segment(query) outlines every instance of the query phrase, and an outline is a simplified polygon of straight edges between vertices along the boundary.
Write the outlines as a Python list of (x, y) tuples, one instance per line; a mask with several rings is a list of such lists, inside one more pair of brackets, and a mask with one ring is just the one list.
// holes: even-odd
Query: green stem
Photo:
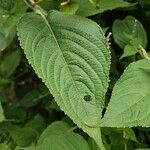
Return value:
[(102, 139), (101, 128), (95, 128), (91, 129), (94, 130), (92, 132), (88, 132), (89, 136), (94, 139), (94, 140), (96, 143), (98, 147), (98, 150), (105, 150), (105, 149)]
[(150, 58), (147, 53), (145, 49), (140, 45), (139, 46), (139, 52), (141, 56), (145, 59), (150, 60)]
[(47, 12), (41, 7), (36, 3), (35, 2), (34, 0), (24, 0), (25, 4), (30, 8), (36, 13), (41, 15), (42, 16), (47, 16)]
[(100, 135), (99, 144), (100, 150), (105, 150), (105, 149), (102, 138), (101, 129), (100, 130)]

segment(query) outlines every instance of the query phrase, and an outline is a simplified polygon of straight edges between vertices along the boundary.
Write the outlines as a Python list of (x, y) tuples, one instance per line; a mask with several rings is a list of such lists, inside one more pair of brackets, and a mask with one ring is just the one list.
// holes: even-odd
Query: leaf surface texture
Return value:
[(149, 98), (150, 94), (150, 69), (149, 71), (150, 65), (150, 61), (146, 60), (140, 60), (129, 65), (122, 76), (117, 82), (113, 90), (111, 100), (108, 106), (108, 108), (102, 122), (101, 126), (114, 127), (126, 127), (141, 126), (146, 127), (150, 126), (150, 116), (149, 118), (150, 110), (150, 102)]
[(43, 18), (39, 15), (34, 13), (29, 13), (23, 16), (18, 26), (18, 33), (21, 45), (25, 52), (27, 58), (29, 62), (35, 70), (38, 75), (50, 90), (61, 109), (81, 128), (85, 131), (89, 133), (89, 135), (98, 140), (100, 132), (100, 128), (94, 128), (100, 125), (101, 114), (104, 104), (104, 100), (108, 85), (108, 81), (110, 61), (110, 55), (107, 43), (105, 42), (105, 38), (102, 30), (98, 25), (90, 20), (77, 16), (64, 14), (56, 11), (52, 11), (48, 14), (47, 18)]

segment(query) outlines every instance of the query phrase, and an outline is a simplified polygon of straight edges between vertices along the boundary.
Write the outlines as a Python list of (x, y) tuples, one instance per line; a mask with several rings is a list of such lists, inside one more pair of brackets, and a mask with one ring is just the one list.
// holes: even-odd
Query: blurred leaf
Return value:
[(44, 129), (45, 129), (46, 125), (43, 118), (41, 117), (43, 116), (37, 115), (33, 118), (33, 119), (26, 124), (25, 127), (29, 127), (35, 129), (40, 135), (41, 133)]
[(50, 136), (44, 140), (42, 144), (40, 145), (27, 148), (24, 148), (24, 150), (90, 150), (90, 148), (86, 141), (82, 138), (83, 137), (79, 135), (74, 133), (71, 133), (67, 132), (69, 133), (58, 135), (54, 135)]
[(89, 0), (78, 0), (79, 5), (79, 9), (77, 11), (77, 15), (85, 16), (88, 17), (86, 16), (91, 16), (97, 14), (102, 13), (108, 10), (112, 10), (117, 8), (126, 7), (134, 6), (136, 4), (126, 2), (123, 0), (100, 0), (99, 8), (97, 8), (93, 5), (91, 4)]
[(4, 119), (5, 121), (5, 119), (2, 106), (1, 105), (1, 101), (0, 104), (0, 121), (1, 123)]
[(46, 128), (40, 137), (38, 143), (41, 144), (44, 140), (46, 138), (50, 136), (50, 135), (57, 134), (62, 134), (66, 132), (71, 128), (66, 122), (62, 121), (57, 121), (53, 123), (47, 128)]
[(38, 100), (40, 100), (45, 97), (49, 95), (50, 93), (47, 88), (43, 87), (40, 89), (36, 90), (32, 90), (25, 94), (21, 100), (17, 103), (17, 107), (21, 107), (26, 109), (35, 105), (40, 101)]
[(122, 135), (123, 134), (112, 133), (109, 138), (110, 138), (111, 143), (110, 148), (112, 150), (116, 150), (116, 148), (120, 150), (123, 150), (125, 145)]
[(116, 146), (118, 150), (120, 150), (124, 149), (124, 145), (125, 143), (123, 137), (123, 132), (121, 128), (102, 128), (103, 137), (105, 144), (105, 145), (108, 149), (109, 150), (116, 150)]
[(120, 48), (124, 49), (124, 54), (123, 52), (122, 58), (125, 57), (133, 55), (137, 53), (139, 45), (141, 45), (145, 48), (147, 44), (147, 38), (145, 30), (141, 23), (135, 18), (131, 16), (127, 16), (124, 20), (116, 20), (113, 25), (113, 37), (115, 41), (120, 47)]
[(5, 108), (5, 114), (6, 118), (12, 120), (10, 119), (17, 121), (24, 121), (26, 117), (26, 112), (23, 108), (19, 107), (15, 107), (16, 103), (14, 103), (10, 105)]
[(150, 1), (148, 0), (138, 0), (139, 4), (143, 7), (145, 7), (150, 8)]
[(16, 25), (18, 21), (24, 12), (25, 12), (26, 8), (26, 7), (23, 1), (21, 0), (2, 0), (1, 4), (0, 5), (0, 21), (1, 19), (0, 24), (0, 51), (4, 50), (13, 40), (16, 34)]
[(55, 10), (53, 9), (58, 10), (59, 8), (60, 0), (44, 0), (43, 2), (39, 4), (39, 5), (47, 11), (51, 10)]
[[(24, 150), (90, 150), (90, 148), (86, 141), (84, 140), (82, 136), (71, 131), (67, 131), (68, 128), (66, 124), (62, 122), (56, 122), (58, 123), (54, 123), (47, 128), (42, 135), (42, 138), (39, 139), (41, 139), (37, 146), (33, 146), (28, 148), (24, 148)], [(58, 131), (60, 132), (57, 132)]]
[(7, 144), (0, 144), (0, 150), (11, 150)]
[(0, 86), (4, 86), (11, 82), (9, 79), (7, 79), (0, 77)]
[(54, 110), (58, 111), (62, 111), (53, 98), (52, 101), (46, 100), (48, 101), (44, 101), (45, 103), (44, 102), (45, 107), (44, 108), (48, 111)]
[(6, 0), (1, 0), (0, 7), (0, 8), (8, 11), (13, 8), (13, 7), (14, 3), (13, 5), (13, 0), (8, 0), (10, 1)]
[(89, 144), (91, 149), (89, 150), (100, 150), (100, 149), (92, 138), (89, 138), (88, 143)]
[(138, 142), (136, 138), (136, 136), (134, 132), (135, 131), (130, 128), (125, 128), (123, 131), (123, 136), (126, 140), (130, 140), (136, 142)]
[(147, 44), (147, 38), (145, 30), (141, 23), (135, 18), (131, 16), (126, 17), (124, 20), (116, 20), (113, 25), (113, 36), (116, 43), (122, 48), (123, 48), (128, 44), (129, 44), (130, 41), (136, 38), (136, 42), (137, 40), (139, 45), (140, 44), (145, 48)]
[(0, 91), (0, 102), (6, 102), (7, 100), (6, 94), (2, 91)]
[(5, 112), (6, 117), (9, 119), (14, 119), (20, 121), (24, 121), (26, 117), (26, 109), (35, 105), (43, 98), (44, 98), (49, 95), (49, 91), (45, 87), (41, 87), (41, 89), (37, 90), (31, 90), (30, 92), (26, 93), (24, 97), (21, 100), (17, 101), (19, 100), (14, 100), (12, 104), (6, 107)]
[(63, 1), (60, 5), (60, 11), (70, 14), (75, 14), (79, 7), (79, 6), (76, 0), (71, 0), (68, 4), (64, 5), (63, 6)]
[(24, 127), (22, 128), (18, 126), (13, 127), (10, 131), (9, 130), (10, 134), (17, 145), (22, 146), (29, 146), (34, 142), (35, 142), (39, 135), (37, 131), (34, 129), (30, 127)]
[(0, 69), (1, 74), (5, 77), (9, 77), (13, 74), (20, 63), (21, 58), (21, 54), (20, 50), (17, 50), (13, 52), (9, 55), (7, 55), (9, 56), (5, 58), (1, 65), (1, 69), (0, 67), (1, 71)]

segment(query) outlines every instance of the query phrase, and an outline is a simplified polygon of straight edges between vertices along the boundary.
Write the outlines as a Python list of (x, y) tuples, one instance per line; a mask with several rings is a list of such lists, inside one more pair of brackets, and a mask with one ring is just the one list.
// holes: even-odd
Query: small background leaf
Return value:
[(16, 34), (16, 25), (20, 18), (26, 10), (26, 6), (22, 0), (21, 1), (19, 0), (2, 0), (0, 6), (0, 21), (1, 19), (0, 24), (0, 51), (2, 51), (13, 41)]
[(9, 77), (13, 74), (18, 66), (19, 66), (21, 58), (21, 51), (20, 50), (16, 50), (13, 52), (9, 55), (7, 55), (9, 56), (5, 58), (0, 67), (0, 71), (1, 75), (8, 78)]
[(100, 2), (98, 3), (100, 3), (98, 8), (96, 7), (92, 4), (91, 3), (89, 0), (78, 0), (79, 6), (79, 8), (77, 12), (77, 15), (85, 16), (88, 17), (86, 16), (91, 16), (97, 14), (105, 12), (105, 11), (114, 9), (122, 7), (128, 7), (133, 6), (136, 4), (126, 2), (122, 0), (100, 0)]
[(29, 127), (23, 127), (23, 128), (16, 126), (15, 128), (14, 125), (10, 131), (9, 131), (11, 136), (12, 136), (13, 139), (16, 144), (23, 147), (28, 146), (32, 145), (30, 144), (34, 142), (35, 142), (39, 135), (37, 131), (33, 128)]
[(75, 14), (79, 7), (78, 2), (75, 0), (70, 0), (70, 2), (69, 3), (65, 5), (61, 5), (62, 3), (60, 5), (60, 11), (70, 14)]
[(131, 16), (127, 16), (124, 20), (117, 20), (114, 22), (112, 32), (113, 30), (113, 37), (115, 41), (120, 47), (120, 48), (124, 49), (124, 54), (123, 52), (122, 58), (125, 57), (133, 55), (137, 53), (138, 51), (139, 45), (142, 45), (142, 47), (146, 48), (147, 44), (147, 38), (145, 30), (141, 23), (135, 18)]

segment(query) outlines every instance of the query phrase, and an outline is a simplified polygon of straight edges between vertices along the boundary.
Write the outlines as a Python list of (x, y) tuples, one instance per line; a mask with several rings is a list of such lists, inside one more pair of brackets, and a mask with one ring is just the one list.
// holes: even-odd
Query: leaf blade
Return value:
[[(38, 15), (33, 13), (25, 15), (21, 20), (18, 27), (19, 37), (21, 44), (30, 63), (35, 70), (38, 75), (48, 87), (55, 98), (56, 101), (61, 108), (78, 126), (88, 133), (93, 136), (100, 133), (100, 129), (94, 127), (98, 126), (99, 122), (101, 118), (101, 112), (104, 105), (104, 101), (105, 93), (107, 89), (108, 85), (108, 79), (110, 60), (110, 56), (108, 48), (106, 43), (105, 38), (101, 29), (97, 24), (87, 19), (73, 15), (69, 15), (53, 11), (48, 14), (47, 20), (43, 19)], [(92, 101), (88, 102), (84, 100), (84, 96), (88, 96), (87, 95), (91, 96)], [(28, 27), (25, 26), (28, 24)]]
[(42, 149), (47, 150), (51, 149), (56, 150), (63, 150), (61, 149), (70, 150), (90, 150), (90, 148), (88, 144), (84, 138), (80, 135), (71, 131), (69, 131), (70, 127), (69, 126), (66, 122), (61, 121), (58, 121), (54, 122), (49, 126), (44, 131), (40, 137), (40, 140), (39, 138), (37, 146), (33, 146), (25, 148), (23, 149), (26, 150), (38, 150)]
[(115, 9), (123, 7), (130, 7), (135, 5), (135, 3), (129, 3), (125, 1), (121, 0), (112, 0), (114, 1), (108, 0), (99, 0), (101, 1), (97, 3), (97, 7), (92, 4), (91, 4), (90, 0), (78, 0), (79, 5), (79, 9), (78, 9), (76, 14), (87, 17), (90, 16), (105, 12), (106, 11)]
[(139, 45), (141, 45), (145, 48), (146, 48), (147, 42), (147, 37), (146, 32), (143, 26), (140, 21), (139, 21), (135, 18), (131, 16), (127, 16), (124, 20), (115, 20), (114, 24), (113, 22), (113, 27), (112, 31), (113, 33), (113, 37), (115, 41), (118, 45), (120, 48), (124, 49), (124, 50), (123, 54), (121, 58), (130, 56), (135, 55), (138, 51)]
[[(117, 82), (113, 90), (112, 97), (105, 115), (104, 116), (101, 126), (116, 127), (128, 127), (139, 126), (148, 127), (150, 124), (149, 113), (150, 103), (148, 99), (149, 95), (150, 95), (149, 90), (150, 81), (149, 76), (150, 74), (149, 69), (150, 65), (150, 61), (146, 60), (140, 60), (129, 65), (122, 76)], [(124, 91), (124, 94), (122, 94), (122, 91)]]

